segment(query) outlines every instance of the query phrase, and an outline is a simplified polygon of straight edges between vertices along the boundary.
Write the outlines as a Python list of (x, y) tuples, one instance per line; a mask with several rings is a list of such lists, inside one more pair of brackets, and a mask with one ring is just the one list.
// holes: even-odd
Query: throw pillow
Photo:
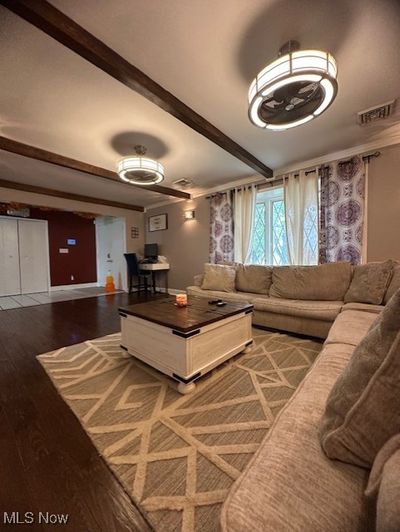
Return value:
[(385, 294), (393, 272), (394, 261), (388, 260), (381, 263), (369, 263), (364, 265), (356, 266), (354, 272), (352, 281), (344, 299), (345, 302), (354, 302), (367, 303), (379, 305), (382, 304)]
[(377, 498), (376, 507), (376, 532), (396, 532), (400, 530), (400, 434), (397, 434), (388, 441), (379, 452), (374, 462), (365, 494), (370, 498)]
[(204, 274), (198, 274), (194, 276), (194, 286), (201, 287), (203, 282), (204, 276)]
[(393, 274), (389, 285), (386, 292), (384, 299), (384, 304), (387, 304), (390, 299), (399, 288), (400, 290), (400, 263), (396, 262), (393, 269)]
[(238, 291), (263, 294), (268, 294), (272, 281), (272, 267), (257, 265), (245, 265), (241, 264), (237, 266), (236, 275), (236, 288)]
[(202, 283), (201, 288), (205, 290), (211, 290), (227, 292), (235, 292), (235, 282), (236, 270), (234, 266), (206, 263), (204, 271), (204, 277)]
[(328, 457), (364, 467), (370, 467), (378, 451), (390, 437), (400, 431), (400, 290), (398, 290), (373, 324), (367, 334), (355, 349), (349, 363), (333, 387), (328, 398), (320, 429), (320, 438), (322, 447)]

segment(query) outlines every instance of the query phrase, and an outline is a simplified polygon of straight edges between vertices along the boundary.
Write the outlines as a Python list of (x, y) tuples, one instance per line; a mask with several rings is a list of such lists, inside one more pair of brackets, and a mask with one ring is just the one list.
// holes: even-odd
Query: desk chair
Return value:
[[(131, 294), (133, 288), (137, 288), (140, 294), (142, 287), (142, 279), (144, 285), (143, 287), (146, 293), (148, 290), (148, 280), (152, 272), (140, 271), (137, 257), (135, 253), (125, 253), (124, 256), (126, 260), (128, 269), (129, 285), (129, 294)], [(136, 285), (133, 285), (133, 278), (136, 277), (138, 282)]]

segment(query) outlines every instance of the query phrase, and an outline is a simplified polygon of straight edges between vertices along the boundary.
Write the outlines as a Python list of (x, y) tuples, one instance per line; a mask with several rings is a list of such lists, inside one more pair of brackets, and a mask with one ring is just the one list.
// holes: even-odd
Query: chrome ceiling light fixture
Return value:
[(248, 98), (249, 102), (249, 117), (252, 123), (258, 127), (277, 131), (284, 130), (305, 124), (317, 117), (329, 107), (335, 98), (338, 90), (336, 61), (330, 53), (316, 50), (299, 50), (299, 43), (295, 41), (288, 41), (280, 50), (278, 59), (271, 63), (259, 73), (250, 86)]
[(134, 148), (137, 156), (123, 158), (118, 164), (118, 176), (124, 181), (131, 184), (144, 186), (158, 184), (164, 180), (164, 169), (162, 164), (152, 159), (143, 157), (147, 151), (145, 147), (141, 145), (136, 145)]

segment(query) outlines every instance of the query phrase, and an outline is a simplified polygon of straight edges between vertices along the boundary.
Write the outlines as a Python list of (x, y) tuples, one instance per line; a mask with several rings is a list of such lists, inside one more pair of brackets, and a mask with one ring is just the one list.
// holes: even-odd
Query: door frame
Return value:
[[(127, 248), (126, 235), (127, 227), (126, 218), (122, 216), (104, 215), (100, 215), (95, 218), (96, 232), (96, 257), (97, 279), (98, 286), (102, 286), (101, 273), (101, 260), (99, 254), (99, 232), (101, 231), (101, 227), (107, 225), (105, 222), (105, 219), (113, 219), (111, 223), (115, 223), (118, 219), (122, 224), (122, 254), (126, 253)], [(127, 271), (123, 269), (122, 278), (122, 290), (128, 292), (128, 278)], [(124, 262), (121, 260), (122, 264)]]
[(17, 261), (18, 266), (19, 282), (19, 292), (15, 292), (10, 294), (6, 294), (0, 293), (0, 297), (12, 297), (17, 295), (21, 295), (21, 279), (20, 262), (19, 241), (19, 235), (18, 222), (17, 217), (10, 216), (0, 215), (0, 220), (15, 220), (16, 224), (16, 233)]
[[(47, 280), (47, 292), (50, 292), (51, 284), (50, 263), (49, 244), (48, 221), (46, 220), (18, 216), (14, 216), (0, 215), (0, 219), (15, 220), (17, 221), (18, 243), (18, 262), (20, 274), (20, 279), (21, 277), (21, 263), (19, 243), (19, 220), (31, 222), (39, 222), (44, 223), (45, 228), (46, 244)], [(22, 279), (21, 278), (20, 286), (20, 293), (15, 295), (25, 295), (22, 291)]]

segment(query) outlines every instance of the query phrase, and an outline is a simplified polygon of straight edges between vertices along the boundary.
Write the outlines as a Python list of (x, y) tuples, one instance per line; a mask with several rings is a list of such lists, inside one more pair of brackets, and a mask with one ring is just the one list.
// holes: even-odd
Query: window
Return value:
[(305, 215), (303, 233), (303, 246), (307, 253), (308, 261), (309, 264), (318, 264), (318, 209), (317, 205), (310, 205), (307, 209)]
[(251, 255), (251, 263), (256, 264), (283, 265), (288, 264), (288, 255), (285, 216), (284, 195), (283, 188), (276, 188), (258, 193), (257, 198), (254, 227), (253, 231)]

